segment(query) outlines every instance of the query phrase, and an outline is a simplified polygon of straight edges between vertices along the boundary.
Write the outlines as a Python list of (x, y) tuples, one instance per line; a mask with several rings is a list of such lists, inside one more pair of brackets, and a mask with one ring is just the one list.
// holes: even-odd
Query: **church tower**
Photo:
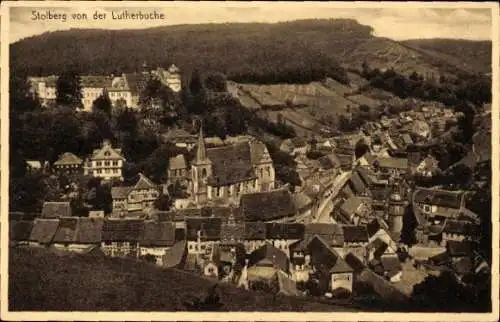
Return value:
[(196, 203), (201, 203), (207, 200), (208, 191), (207, 190), (207, 178), (211, 175), (212, 165), (210, 160), (208, 159), (204, 140), (202, 126), (200, 125), (199, 135), (198, 139), (196, 155), (195, 159), (192, 164), (192, 195)]
[(403, 217), (405, 210), (405, 202), (401, 194), (400, 188), (398, 183), (393, 183), (392, 187), (392, 191), (389, 198), (388, 209), (388, 221), (390, 233), (393, 238), (395, 242), (399, 242), (403, 226)]

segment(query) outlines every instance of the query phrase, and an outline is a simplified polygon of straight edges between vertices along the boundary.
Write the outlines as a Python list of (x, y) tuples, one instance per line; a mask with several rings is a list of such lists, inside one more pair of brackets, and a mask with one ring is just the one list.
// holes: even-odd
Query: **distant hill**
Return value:
[(11, 71), (20, 75), (57, 74), (71, 67), (84, 74), (106, 74), (135, 71), (145, 61), (153, 68), (174, 63), (189, 75), (190, 70), (199, 69), (204, 72), (219, 71), (228, 75), (229, 79), (245, 83), (307, 83), (328, 76), (344, 83), (348, 80), (345, 70), (360, 70), (364, 60), (368, 61), (371, 67), (386, 68), (392, 67), (397, 71), (406, 74), (416, 71), (421, 74), (429, 72), (439, 74), (456, 72), (461, 69), (471, 71), (458, 63), (449, 61), (402, 43), (372, 35), (373, 29), (352, 19), (336, 19), (332, 20), (302, 20), (272, 24), (262, 23), (235, 23), (166, 26), (139, 30), (118, 30), (74, 29), (66, 31), (49, 32), (21, 40), (10, 46)]
[[(18, 249), (10, 250), (9, 291), (9, 304), (11, 310), (35, 311), (187, 311), (185, 302), (193, 298), (204, 299), (209, 289), (214, 285), (214, 281), (179, 270), (159, 268), (153, 264), (128, 259), (108, 258), (102, 256), (86, 254), (58, 254), (42, 249)], [(275, 297), (269, 294), (245, 291), (228, 284), (220, 284), (217, 288), (222, 306), (219, 310), (245, 311), (348, 311), (347, 307), (326, 304), (304, 299), (279, 296)]]
[(491, 65), (492, 45), (491, 41), (476, 41), (456, 39), (416, 39), (404, 41), (402, 43), (429, 55), (433, 55), (441, 59), (445, 59), (454, 64), (461, 65), (462, 68), (481, 73), (491, 73)]

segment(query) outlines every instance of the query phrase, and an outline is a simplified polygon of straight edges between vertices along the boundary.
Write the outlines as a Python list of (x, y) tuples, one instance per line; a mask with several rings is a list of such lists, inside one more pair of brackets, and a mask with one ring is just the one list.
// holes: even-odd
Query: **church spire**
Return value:
[(200, 122), (199, 135), (197, 145), (196, 159), (196, 163), (200, 163), (206, 160), (206, 149), (203, 135), (203, 131), (201, 121)]

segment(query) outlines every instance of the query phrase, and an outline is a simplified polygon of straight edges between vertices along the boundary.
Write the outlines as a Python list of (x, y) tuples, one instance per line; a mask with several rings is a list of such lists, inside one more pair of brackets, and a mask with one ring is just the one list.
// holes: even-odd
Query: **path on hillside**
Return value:
[(318, 223), (335, 223), (335, 220), (329, 215), (333, 209), (333, 199), (337, 197), (337, 196), (341, 190), (351, 177), (351, 171), (347, 171), (342, 173), (333, 180), (330, 186), (323, 194), (323, 198), (317, 212), (313, 217), (313, 222)]

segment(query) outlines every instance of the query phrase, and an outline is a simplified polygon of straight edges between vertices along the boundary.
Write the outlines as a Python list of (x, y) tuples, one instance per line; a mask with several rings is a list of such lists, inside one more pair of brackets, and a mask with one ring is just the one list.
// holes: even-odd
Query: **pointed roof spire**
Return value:
[(202, 123), (200, 119), (199, 134), (197, 145), (196, 160), (196, 164), (197, 163), (204, 161), (207, 159), (206, 153), (206, 149), (203, 134), (203, 132)]

